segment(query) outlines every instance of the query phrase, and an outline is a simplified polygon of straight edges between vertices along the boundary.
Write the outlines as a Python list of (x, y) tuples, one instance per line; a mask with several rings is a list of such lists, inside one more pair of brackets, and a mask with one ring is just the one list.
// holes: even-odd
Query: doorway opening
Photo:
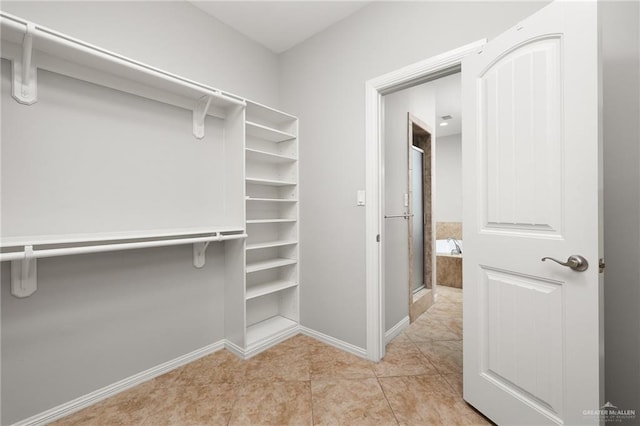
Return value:
[(367, 81), (365, 89), (366, 101), (366, 141), (365, 145), (366, 167), (366, 190), (368, 201), (366, 207), (366, 240), (365, 247), (367, 299), (366, 308), (366, 320), (367, 358), (373, 361), (378, 361), (385, 355), (386, 333), (385, 322), (387, 314), (385, 304), (385, 297), (387, 292), (385, 276), (385, 249), (381, 241), (385, 241), (387, 237), (384, 227), (385, 197), (383, 181), (385, 148), (383, 144), (383, 122), (385, 101), (383, 97), (387, 94), (455, 73), (461, 70), (462, 59), (479, 51), (487, 41), (483, 39), (431, 58)]
[(417, 319), (437, 301), (440, 285), (462, 289), (462, 194), (461, 107), (461, 73), (453, 72), (447, 75), (384, 95), (384, 179), (382, 183), (384, 195), (384, 274), (386, 286), (384, 296), (385, 320), (385, 341), (389, 342), (406, 327)]

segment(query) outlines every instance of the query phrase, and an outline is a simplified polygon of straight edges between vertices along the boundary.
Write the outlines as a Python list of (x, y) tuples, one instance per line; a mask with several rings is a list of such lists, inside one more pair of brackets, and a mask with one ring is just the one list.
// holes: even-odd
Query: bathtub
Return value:
[[(462, 254), (452, 254), (452, 250), (456, 249), (454, 242), (449, 240), (444, 239), (442, 240), (438, 239), (436, 242), (436, 256), (445, 256), (458, 257), (462, 257)], [(457, 240), (457, 242), (460, 247), (462, 251), (464, 251), (463, 242), (462, 240)]]

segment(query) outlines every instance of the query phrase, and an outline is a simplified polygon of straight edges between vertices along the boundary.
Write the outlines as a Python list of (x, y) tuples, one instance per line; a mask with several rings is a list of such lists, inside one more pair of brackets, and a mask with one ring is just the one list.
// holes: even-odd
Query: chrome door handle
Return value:
[(541, 259), (543, 262), (548, 259), (554, 261), (560, 265), (568, 267), (576, 271), (580, 271), (581, 272), (587, 270), (589, 265), (587, 260), (583, 256), (579, 255), (571, 255), (566, 262), (562, 262), (556, 259), (549, 257), (544, 257)]
[(415, 215), (411, 214), (403, 213), (405, 214), (391, 215), (385, 215), (384, 217), (385, 219), (396, 218), (402, 218), (407, 219), (414, 216)]

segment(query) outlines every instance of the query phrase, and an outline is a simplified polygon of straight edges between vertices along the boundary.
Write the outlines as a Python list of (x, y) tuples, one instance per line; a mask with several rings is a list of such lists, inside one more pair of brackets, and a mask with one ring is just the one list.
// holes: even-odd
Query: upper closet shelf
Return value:
[(299, 201), (296, 199), (288, 199), (266, 198), (252, 197), (248, 197), (247, 196), (246, 201), (251, 202), (256, 202), (277, 203), (294, 203)]
[(249, 121), (246, 121), (246, 131), (247, 135), (256, 137), (267, 141), (279, 143), (294, 139), (297, 137), (290, 133), (286, 132)]
[(247, 116), (251, 121), (265, 124), (269, 123), (277, 127), (289, 125), (297, 120), (296, 117), (268, 106), (253, 101), (247, 100)]
[(271, 269), (280, 268), (280, 267), (292, 265), (297, 263), (297, 261), (293, 259), (283, 258), (277, 258), (275, 259), (270, 259), (248, 263), (247, 263), (246, 268), (246, 272), (251, 273)]
[(251, 148), (246, 148), (246, 156), (247, 160), (254, 160), (261, 161), (267, 163), (275, 163), (275, 164), (296, 162), (296, 158), (290, 156), (279, 154), (269, 152)]
[(259, 178), (248, 177), (245, 179), (247, 184), (252, 184), (270, 186), (294, 186), (297, 184), (294, 182)]
[(193, 111), (194, 134), (198, 139), (204, 136), (204, 119), (207, 114), (225, 119), (232, 111), (246, 106), (245, 100), (217, 89), (145, 64), (68, 36), (14, 16), (0, 12), (0, 29), (2, 41), (1, 57), (12, 61), (13, 71), (13, 96), (18, 102), (28, 105), (37, 102), (37, 69), (43, 69), (154, 100), (178, 106)]

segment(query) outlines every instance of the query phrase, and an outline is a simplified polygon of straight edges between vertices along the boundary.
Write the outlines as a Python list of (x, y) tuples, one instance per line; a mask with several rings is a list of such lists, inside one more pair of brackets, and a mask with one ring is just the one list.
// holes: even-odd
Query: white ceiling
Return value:
[(191, 1), (192, 4), (276, 53), (281, 53), (289, 49), (350, 15), (371, 2), (368, 1)]
[[(438, 137), (451, 135), (461, 133), (461, 73), (457, 73), (446, 77), (435, 80), (428, 84), (433, 84), (436, 95), (436, 136)], [(450, 115), (454, 118), (450, 119), (447, 126), (439, 126), (442, 121), (441, 117), (445, 115)]]

